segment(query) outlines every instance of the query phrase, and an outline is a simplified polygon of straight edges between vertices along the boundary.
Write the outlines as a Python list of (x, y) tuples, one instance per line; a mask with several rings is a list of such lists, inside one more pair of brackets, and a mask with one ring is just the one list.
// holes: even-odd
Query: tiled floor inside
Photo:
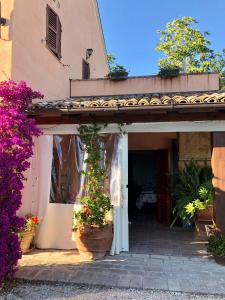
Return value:
[(149, 216), (148, 214), (144, 214), (140, 212), (136, 216), (133, 222), (131, 222), (129, 227), (130, 243), (130, 253), (165, 255), (186, 256), (201, 256), (207, 254), (207, 240), (204, 228), (204, 226), (201, 227), (199, 232), (193, 229), (184, 229), (180, 227), (174, 227), (172, 228), (164, 226), (160, 224), (155, 220), (154, 216)]

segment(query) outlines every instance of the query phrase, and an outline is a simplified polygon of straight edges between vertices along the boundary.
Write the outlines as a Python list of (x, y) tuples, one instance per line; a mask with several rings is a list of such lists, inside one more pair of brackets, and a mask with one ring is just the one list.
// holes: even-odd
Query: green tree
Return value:
[(207, 32), (202, 32), (194, 27), (198, 22), (193, 17), (185, 16), (179, 19), (176, 19), (166, 24), (166, 29), (157, 31), (160, 35), (160, 41), (154, 50), (163, 52), (164, 56), (158, 62), (160, 69), (167, 68), (169, 69), (174, 68), (178, 68), (181, 70), (185, 63), (187, 73), (219, 72), (222, 82), (225, 76), (225, 49), (222, 50), (222, 53), (218, 53), (210, 48), (211, 43), (207, 38), (210, 34)]

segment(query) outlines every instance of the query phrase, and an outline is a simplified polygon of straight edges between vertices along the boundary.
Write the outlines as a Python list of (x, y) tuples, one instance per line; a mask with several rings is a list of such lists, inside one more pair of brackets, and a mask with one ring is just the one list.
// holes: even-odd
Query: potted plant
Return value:
[(165, 63), (160, 65), (160, 69), (158, 75), (162, 78), (166, 78), (164, 79), (171, 78), (179, 76), (181, 69), (179, 66), (174, 65), (167, 63)]
[(225, 235), (221, 234), (222, 233), (215, 232), (215, 234), (211, 235), (208, 240), (208, 252), (214, 257), (215, 261), (221, 264), (225, 265)]
[(196, 212), (208, 207), (212, 204), (212, 171), (210, 167), (206, 166), (202, 167), (198, 165), (196, 161), (192, 159), (192, 160), (186, 162), (184, 168), (172, 174), (171, 181), (171, 196), (173, 203), (173, 211), (174, 219), (171, 225), (172, 226), (180, 220), (181, 220), (183, 227), (194, 226), (194, 219)]
[(108, 78), (112, 80), (123, 80), (127, 79), (128, 75), (128, 73), (124, 67), (119, 65), (116, 65), (110, 68), (110, 70), (109, 75), (108, 73)]
[(194, 199), (195, 200), (190, 202), (185, 206), (186, 212), (192, 217), (196, 216), (195, 217), (197, 221), (204, 222), (212, 221), (213, 217), (213, 187), (211, 182), (207, 182), (201, 186), (198, 191), (198, 198)]
[(128, 73), (126, 69), (122, 66), (115, 63), (116, 59), (112, 54), (108, 54), (107, 57), (109, 65), (109, 70), (110, 70), (108, 75), (107, 76), (109, 79), (114, 80), (123, 80), (127, 79), (128, 75)]
[(30, 248), (30, 246), (34, 238), (36, 229), (39, 223), (39, 219), (38, 216), (34, 216), (29, 214), (25, 216), (24, 225), (21, 229), (19, 233), (19, 238), (21, 242), (20, 247), (21, 245), (21, 250), (23, 254), (29, 252)]
[(112, 242), (112, 222), (107, 221), (107, 213), (111, 210), (112, 206), (110, 200), (109, 191), (106, 187), (106, 181), (108, 180), (105, 168), (101, 165), (102, 160), (101, 153), (103, 149), (101, 147), (102, 144), (101, 137), (98, 132), (102, 128), (96, 125), (86, 126), (82, 125), (79, 129), (80, 136), (84, 146), (84, 150), (87, 154), (87, 159), (84, 161), (87, 165), (86, 170), (82, 172), (86, 179), (85, 183), (82, 188), (82, 194), (80, 201), (82, 205), (80, 209), (74, 213), (74, 218), (77, 225), (77, 229), (75, 232), (75, 237), (77, 248), (80, 254), (89, 259), (98, 259), (104, 256), (111, 246)]

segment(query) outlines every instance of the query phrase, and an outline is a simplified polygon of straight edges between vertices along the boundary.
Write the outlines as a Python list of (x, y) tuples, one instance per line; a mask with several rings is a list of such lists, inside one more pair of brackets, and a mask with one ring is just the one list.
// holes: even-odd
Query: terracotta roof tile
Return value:
[(196, 104), (225, 104), (225, 91), (216, 91), (214, 92), (202, 92), (182, 93), (160, 94), (127, 95), (109, 96), (90, 97), (70, 98), (65, 100), (45, 101), (41, 101), (33, 104), (28, 107), (27, 111), (50, 110), (75, 110), (77, 109), (82, 110), (82, 109), (105, 108), (107, 111), (107, 108), (136, 107), (146, 106), (151, 107), (156, 106), (172, 106), (181, 105), (186, 106)]

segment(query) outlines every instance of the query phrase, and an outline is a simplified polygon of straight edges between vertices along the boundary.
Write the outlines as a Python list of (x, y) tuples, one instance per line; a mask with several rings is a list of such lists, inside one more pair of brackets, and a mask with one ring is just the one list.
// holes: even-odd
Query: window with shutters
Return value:
[(90, 67), (89, 63), (88, 63), (84, 60), (83, 59), (82, 74), (82, 78), (85, 79), (90, 79)]
[(50, 6), (47, 6), (46, 19), (46, 42), (47, 46), (53, 53), (55, 55), (60, 59), (61, 57), (61, 36), (62, 30), (60, 20), (57, 14), (52, 10)]

